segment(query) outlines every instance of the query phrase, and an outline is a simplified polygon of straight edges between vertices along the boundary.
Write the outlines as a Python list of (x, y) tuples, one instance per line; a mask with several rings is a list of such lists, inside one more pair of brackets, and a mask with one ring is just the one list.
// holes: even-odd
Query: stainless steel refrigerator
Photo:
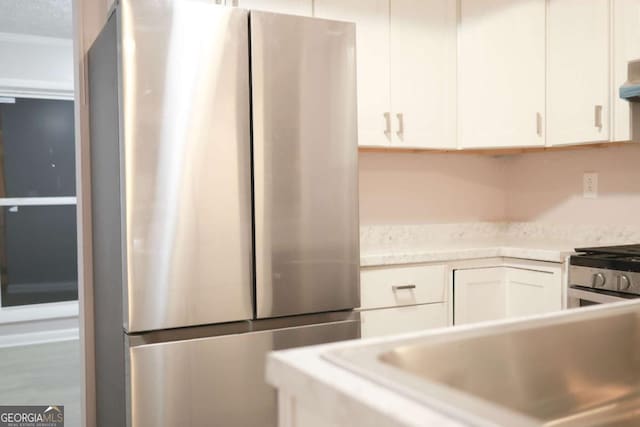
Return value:
[(214, 5), (210, 0), (123, 0), (118, 3), (88, 55), (91, 155), (91, 181), (97, 411), (99, 426), (260, 426), (276, 424), (276, 395), (264, 380), (265, 355), (268, 351), (360, 337), (359, 317), (351, 310), (359, 305), (359, 250), (355, 57), (354, 24), (252, 11)]

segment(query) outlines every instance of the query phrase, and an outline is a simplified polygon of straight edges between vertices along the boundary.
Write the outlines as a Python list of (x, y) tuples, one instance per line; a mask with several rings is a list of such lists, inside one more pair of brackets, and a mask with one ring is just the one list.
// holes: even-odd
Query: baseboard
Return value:
[(24, 346), (47, 343), (68, 341), (75, 340), (79, 340), (79, 328), (69, 328), (71, 329), (66, 329), (43, 331), (4, 335), (0, 335), (0, 348), (20, 346)]
[(0, 348), (31, 345), (55, 342), (59, 342), (79, 339), (79, 326), (77, 317), (67, 317), (69, 318), (45, 319), (0, 324)]

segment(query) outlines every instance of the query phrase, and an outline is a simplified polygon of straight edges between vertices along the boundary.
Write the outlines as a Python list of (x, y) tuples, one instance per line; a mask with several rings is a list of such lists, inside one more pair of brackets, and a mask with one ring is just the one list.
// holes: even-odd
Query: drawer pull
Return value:
[(416, 285), (412, 284), (408, 284), (406, 285), (393, 285), (392, 287), (393, 291), (404, 290), (411, 290), (416, 288)]

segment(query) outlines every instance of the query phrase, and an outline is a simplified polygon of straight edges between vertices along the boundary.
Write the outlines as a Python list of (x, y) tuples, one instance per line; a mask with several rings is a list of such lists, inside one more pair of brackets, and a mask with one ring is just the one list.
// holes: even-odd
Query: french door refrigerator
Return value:
[(351, 309), (359, 305), (359, 255), (355, 56), (354, 24), (252, 11), (214, 5), (212, 0), (123, 0), (118, 2), (88, 54), (90, 129), (96, 399), (98, 426), (267, 426), (276, 424), (276, 395), (264, 380), (265, 354), (272, 350), (356, 338), (360, 335), (359, 317)]

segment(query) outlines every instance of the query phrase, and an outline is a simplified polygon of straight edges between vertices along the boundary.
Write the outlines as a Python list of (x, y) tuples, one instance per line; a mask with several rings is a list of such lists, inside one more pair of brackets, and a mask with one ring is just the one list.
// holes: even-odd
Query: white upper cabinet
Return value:
[(627, 79), (627, 62), (640, 57), (640, 0), (215, 0), (228, 5), (353, 22), (356, 26), (357, 60), (358, 130), (359, 146), (371, 147), (446, 149), (473, 149), (553, 146), (631, 140), (629, 103), (618, 98), (618, 89)]
[(288, 14), (307, 16), (312, 16), (312, 0), (226, 0), (228, 5), (230, 2), (232, 5), (248, 9), (253, 9)]
[(609, 67), (609, 47), (610, 37), (609, 0), (550, 0), (548, 5), (547, 44), (547, 145), (558, 145), (609, 141), (609, 96), (610, 92)]
[(314, 13), (318, 17), (356, 22), (357, 40), (359, 145), (404, 148), (439, 148), (450, 149), (456, 147), (456, 77), (456, 31), (457, 25), (456, 2), (449, 0), (315, 0)]
[(406, 147), (456, 149), (456, 43), (457, 19), (456, 2), (448, 0), (391, 0), (390, 5), (391, 110), (393, 123), (392, 134), (393, 146)]
[(545, 0), (461, 0), (458, 63), (458, 135), (460, 148), (469, 148), (525, 146), (544, 146), (545, 80)]
[(315, 0), (314, 13), (316, 17), (356, 22), (358, 118), (359, 146), (390, 146), (392, 119), (390, 109), (389, 55), (389, 0)]
[(627, 81), (627, 63), (631, 60), (640, 59), (640, 0), (612, 0), (613, 42), (612, 62), (613, 60), (611, 93), (612, 99), (612, 130), (611, 141), (627, 141), (631, 139), (630, 108), (628, 102), (619, 98), (619, 87)]

